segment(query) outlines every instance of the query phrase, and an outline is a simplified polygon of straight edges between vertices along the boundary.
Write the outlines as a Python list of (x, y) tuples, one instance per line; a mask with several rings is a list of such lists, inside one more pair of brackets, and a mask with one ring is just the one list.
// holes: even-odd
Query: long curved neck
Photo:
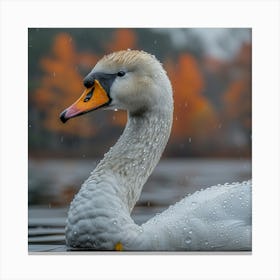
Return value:
[[(128, 122), (122, 135), (117, 142), (104, 157), (82, 186), (79, 192), (75, 197), (70, 206), (66, 227), (66, 242), (68, 246), (75, 247), (82, 247), (112, 250), (119, 241), (130, 249), (137, 244), (136, 240), (141, 234), (141, 230), (130, 217), (130, 213), (139, 197), (143, 186), (154, 168), (158, 162), (165, 147), (171, 131), (173, 107), (171, 103), (161, 108), (153, 108), (153, 110), (137, 115), (129, 114), (128, 118)], [(139, 238), (138, 242), (142, 243), (143, 239)]]
[(169, 138), (172, 124), (172, 116), (173, 108), (172, 107), (164, 111), (157, 108), (138, 115), (128, 114), (128, 121), (125, 129), (122, 135), (117, 142), (104, 157), (104, 158), (99, 164), (92, 175), (94, 178), (96, 174), (108, 174), (114, 177), (115, 184), (112, 186), (116, 191), (116, 193), (127, 207), (130, 213), (141, 193), (142, 188), (154, 168), (157, 164)]

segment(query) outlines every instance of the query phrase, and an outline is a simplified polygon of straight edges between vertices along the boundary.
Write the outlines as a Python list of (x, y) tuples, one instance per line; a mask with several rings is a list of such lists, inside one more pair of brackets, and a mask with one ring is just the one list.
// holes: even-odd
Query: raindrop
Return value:
[(192, 234), (192, 230), (191, 230), (187, 233)]
[(150, 207), (151, 204), (149, 200), (147, 203), (147, 207)]
[(50, 202), (48, 205), (48, 208), (51, 208), (52, 207)]
[(129, 48), (127, 48), (127, 51), (131, 51), (131, 49)]
[(193, 142), (192, 141), (192, 138), (190, 136), (188, 139), (189, 143)]
[(119, 110), (115, 108), (114, 111), (117, 112)]
[(28, 126), (30, 129), (32, 125), (30, 124)]
[(77, 232), (75, 230), (74, 235), (77, 235)]
[(210, 244), (209, 243), (208, 241), (205, 241), (205, 244), (206, 246)]
[(63, 136), (61, 136), (60, 141), (63, 142), (64, 140)]
[(157, 44), (157, 40), (154, 40), (154, 44)]
[(188, 229), (185, 227), (182, 229), (185, 231)]
[(190, 244), (192, 241), (190, 237), (188, 237), (185, 241), (186, 244)]
[(56, 72), (53, 72), (53, 77), (57, 76), (56, 75)]

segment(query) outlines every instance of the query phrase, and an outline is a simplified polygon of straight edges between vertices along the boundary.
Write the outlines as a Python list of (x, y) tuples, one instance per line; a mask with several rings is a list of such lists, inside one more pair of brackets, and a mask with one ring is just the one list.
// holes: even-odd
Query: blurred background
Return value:
[[(163, 63), (173, 86), (175, 111), (173, 127), (171, 136), (160, 163), (146, 185), (139, 201), (133, 213), (136, 222), (142, 223), (153, 214), (189, 193), (212, 184), (246, 180), (251, 177), (251, 137), (252, 89), (251, 80), (252, 52), (251, 29), (237, 28), (156, 29), (140, 28), (132, 29), (78, 28), (29, 28), (28, 33), (28, 79), (29, 119), (28, 123), (29, 173), (29, 210), (30, 244), (42, 244), (43, 233), (38, 238), (38, 226), (42, 227), (42, 220), (45, 227), (60, 226), (53, 234), (61, 237), (58, 242), (62, 242), (63, 227), (68, 205), (84, 180), (109, 148), (113, 145), (120, 135), (126, 123), (126, 112), (97, 111), (79, 118), (75, 118), (63, 125), (59, 119), (59, 114), (79, 97), (83, 90), (83, 78), (104, 54), (124, 49), (141, 49), (153, 54)], [(30, 250), (44, 250), (37, 246)]]

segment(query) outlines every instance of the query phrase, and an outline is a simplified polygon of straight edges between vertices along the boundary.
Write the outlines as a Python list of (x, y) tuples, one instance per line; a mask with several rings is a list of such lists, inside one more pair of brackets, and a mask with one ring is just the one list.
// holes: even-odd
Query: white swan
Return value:
[(115, 145), (109, 151), (84, 183), (72, 202), (69, 210), (66, 228), (66, 243), (68, 247), (92, 250), (203, 250), (251, 250), (251, 181), (229, 185), (215, 186), (196, 193), (185, 198), (159, 215), (140, 226), (134, 223), (130, 214), (141, 193), (142, 187), (158, 162), (168, 140), (172, 124), (173, 105), (172, 90), (170, 82), (162, 66), (154, 56), (142, 51), (127, 50), (114, 53), (103, 57), (86, 77), (84, 83), (86, 90), (78, 100), (61, 114), (60, 118), (64, 122), (71, 118), (101, 107), (115, 109), (123, 109), (128, 111), (128, 121), (123, 133)]

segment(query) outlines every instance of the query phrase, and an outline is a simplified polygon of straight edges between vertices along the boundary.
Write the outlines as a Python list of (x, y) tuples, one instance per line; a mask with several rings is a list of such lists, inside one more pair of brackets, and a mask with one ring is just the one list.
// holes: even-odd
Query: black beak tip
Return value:
[(66, 123), (69, 118), (67, 118), (65, 117), (66, 113), (66, 110), (64, 111), (60, 114), (60, 120), (63, 122), (61, 123)]

